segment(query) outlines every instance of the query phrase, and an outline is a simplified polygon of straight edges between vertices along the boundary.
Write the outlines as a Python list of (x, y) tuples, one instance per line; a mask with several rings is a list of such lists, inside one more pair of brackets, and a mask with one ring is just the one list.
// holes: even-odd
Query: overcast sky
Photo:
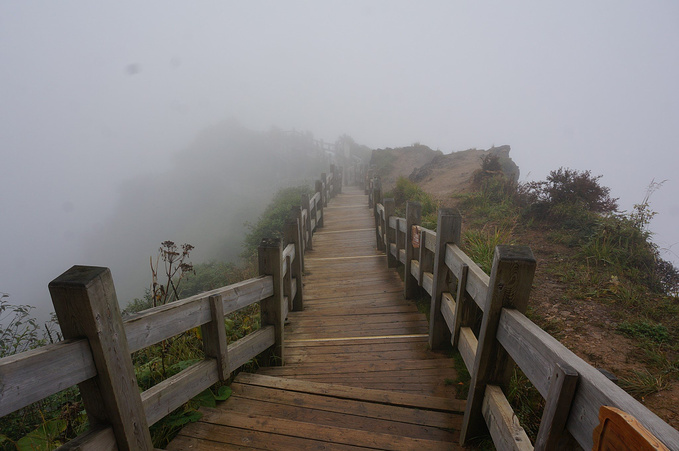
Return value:
[(604, 175), (602, 181), (626, 210), (642, 199), (650, 180), (669, 180), (651, 201), (659, 214), (652, 226), (662, 248), (679, 242), (678, 160), (679, 122), (679, 4), (675, 1), (614, 1), (551, 2), (369, 1), (304, 2), (148, 1), (140, 2), (32, 1), (0, 2), (0, 289), (18, 303), (38, 304), (48, 299), (47, 283), (73, 264), (107, 265), (106, 261), (83, 262), (80, 237), (104, 225), (125, 179), (169, 168), (173, 153), (187, 147), (198, 132), (211, 125), (234, 119), (254, 130), (266, 130), (273, 126), (312, 131), (317, 138), (333, 141), (343, 132), (369, 147), (397, 147), (419, 142), (445, 152), (509, 144), (524, 179), (544, 179), (550, 170), (565, 166)]

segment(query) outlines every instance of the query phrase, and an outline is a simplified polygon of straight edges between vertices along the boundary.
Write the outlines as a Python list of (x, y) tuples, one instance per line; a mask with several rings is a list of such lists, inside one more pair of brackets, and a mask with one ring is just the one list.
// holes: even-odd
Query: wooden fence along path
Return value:
[(374, 220), (363, 189), (347, 188), (324, 209), (323, 227), (313, 236), (313, 249), (304, 254), (304, 310), (290, 312), (284, 330), (283, 366), (261, 368), (255, 375), (242, 373), (235, 380), (232, 397), (216, 409), (208, 409), (201, 420), (184, 428), (168, 449), (218, 449), (216, 442), (267, 449), (449, 449), (458, 442), (464, 402), (455, 399), (453, 360), (444, 352), (432, 352), (427, 349), (428, 325), (425, 315), (419, 312), (413, 302), (403, 299), (403, 285), (397, 273), (387, 268), (386, 256), (376, 250)]
[[(284, 240), (263, 239), (258, 254), (260, 276), (147, 310), (123, 321), (108, 268), (75, 266), (50, 283), (49, 288), (65, 341), (0, 359), (0, 417), (77, 384), (87, 413), (91, 430), (64, 445), (61, 450), (152, 450), (149, 427), (216, 382), (229, 380), (231, 373), (258, 355), (264, 365), (256, 374), (239, 373), (232, 384), (233, 396), (217, 409), (203, 409), (203, 419), (184, 428), (168, 449), (396, 449), (454, 449), (489, 431), (498, 450), (532, 450), (573, 449), (574, 441), (587, 450), (606, 442), (607, 427), (601, 412), (621, 412), (618, 418), (632, 418), (648, 430), (642, 435), (658, 441), (649, 448), (679, 450), (679, 433), (524, 316), (536, 263), (529, 248), (522, 246), (497, 246), (491, 274), (487, 275), (460, 250), (461, 217), (452, 211), (440, 209), (436, 232), (420, 227), (420, 204), (408, 203), (405, 218), (395, 217), (393, 199), (382, 199), (380, 183), (356, 167), (343, 176), (341, 168), (333, 167), (316, 182), (314, 195), (304, 195), (286, 225)], [(200, 326), (205, 358), (140, 394), (130, 354)], [(515, 363), (547, 401), (535, 444), (530, 441), (504, 395)], [(224, 316), (258, 302), (261, 314), (261, 328), (233, 343), (226, 343)], [(458, 350), (472, 377), (467, 401), (455, 400), (455, 370), (445, 350), (449, 342)], [(423, 295), (430, 299), (429, 322), (408, 299)], [(364, 191), (341, 186), (349, 180), (365, 181)], [(402, 265), (404, 281), (396, 274)]]

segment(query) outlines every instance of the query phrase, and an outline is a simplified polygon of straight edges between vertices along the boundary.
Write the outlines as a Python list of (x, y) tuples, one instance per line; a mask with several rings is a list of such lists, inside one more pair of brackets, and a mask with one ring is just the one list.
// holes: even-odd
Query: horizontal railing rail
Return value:
[[(258, 250), (260, 276), (139, 312), (122, 320), (110, 271), (106, 268), (75, 266), (50, 283), (50, 291), (65, 341), (0, 359), (0, 417), (75, 385), (79, 386), (91, 428), (88, 432), (65, 444), (61, 449), (106, 449), (139, 450), (153, 449), (148, 427), (217, 382), (227, 380), (231, 373), (265, 351), (271, 353), (274, 364), (283, 365), (283, 324), (288, 311), (303, 309), (303, 262), (305, 250), (311, 250), (313, 234), (323, 223), (323, 208), (331, 198), (342, 192), (342, 169), (331, 165), (331, 171), (316, 182), (314, 195), (303, 195), (300, 206), (293, 208), (284, 230), (284, 248), (279, 240), (263, 240)], [(130, 354), (199, 327), (201, 331), (205, 358), (139, 394)], [(232, 343), (227, 344), (224, 323), (225, 316), (256, 303), (260, 304), (261, 328)]]
[[(458, 350), (471, 376), (471, 380), (460, 440), (463, 445), (488, 430), (498, 449), (568, 449), (573, 446), (573, 439), (585, 449), (592, 449), (594, 428), (599, 424), (599, 410), (601, 406), (613, 406), (633, 416), (670, 449), (679, 449), (679, 433), (596, 369), (577, 356), (526, 317), (525, 313), (536, 264), (530, 248), (523, 246), (497, 246), (491, 273), (487, 274), (460, 249), (461, 216), (449, 209), (439, 209), (436, 232), (421, 226), (421, 207), (419, 203), (407, 203), (405, 218), (394, 216), (394, 199), (382, 199), (380, 181), (376, 178), (366, 183), (375, 217), (377, 248), (385, 251), (389, 268), (404, 264), (404, 296), (415, 299), (419, 290), (424, 290), (431, 298), (429, 343), (434, 350), (449, 342)], [(514, 363), (521, 369), (545, 400), (546, 404), (536, 441), (532, 444), (504, 395)]]

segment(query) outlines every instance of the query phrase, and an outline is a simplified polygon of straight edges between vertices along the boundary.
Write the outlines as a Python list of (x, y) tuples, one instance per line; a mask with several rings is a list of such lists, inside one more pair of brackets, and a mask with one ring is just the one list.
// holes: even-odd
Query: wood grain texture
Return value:
[(110, 270), (106, 268), (86, 266), (74, 266), (49, 284), (49, 289), (64, 339), (72, 339), (86, 337), (89, 343), (97, 373), (95, 377), (78, 384), (91, 426), (112, 425), (119, 450), (152, 450), (153, 448), (144, 410), (139, 394), (133, 366)]
[(484, 313), (478, 338), (478, 346), (472, 371), (468, 400), (461, 436), (461, 443), (465, 444), (471, 438), (479, 435), (485, 429), (481, 411), (486, 385), (490, 384), (502, 386), (507, 386), (511, 375), (512, 363), (507, 354), (496, 339), (497, 330), (503, 308), (510, 307), (522, 312), (526, 309), (536, 265), (535, 259), (530, 248), (523, 246), (497, 246), (495, 252)]
[(482, 413), (489, 430), (495, 446), (498, 450), (505, 451), (532, 451), (533, 447), (528, 437), (502, 391), (500, 387), (492, 385), (486, 386), (482, 406)]
[(552, 372), (550, 386), (542, 416), (538, 433), (535, 443), (535, 449), (538, 451), (545, 451), (563, 449), (560, 445), (567, 443), (570, 437), (566, 430), (566, 424), (577, 385), (578, 377), (578, 373), (571, 367), (565, 364), (559, 364), (555, 364)]
[(73, 339), (2, 358), (0, 364), (0, 416), (3, 416), (60, 391), (94, 377), (97, 372), (88, 341), (84, 339)]
[(128, 337), (128, 346), (131, 352), (147, 347), (183, 332), (211, 321), (209, 298), (214, 295), (221, 299), (223, 312), (227, 314), (267, 298), (273, 295), (273, 276), (262, 276), (206, 292), (171, 303), (146, 310), (130, 317), (124, 321), (125, 332)]
[[(425, 317), (411, 300), (404, 299), (402, 283), (396, 271), (387, 267), (386, 256), (376, 250), (374, 211), (357, 201), (364, 195), (350, 187), (332, 199), (328, 207), (324, 209), (324, 230), (313, 236), (313, 249), (307, 249), (304, 259), (304, 310), (288, 312), (289, 324), (285, 325), (285, 366), (259, 368), (257, 376), (240, 373), (233, 386), (234, 394), (225, 407), (210, 412), (202, 424), (185, 428), (169, 449), (179, 449), (188, 444), (196, 449), (218, 442), (230, 446), (249, 446), (248, 440), (266, 440), (267, 444), (258, 441), (257, 446), (279, 449), (375, 449), (456, 449), (465, 401), (455, 399), (455, 385), (449, 382), (457, 378), (453, 361), (443, 352), (433, 352), (427, 346), (428, 325)], [(233, 349), (229, 346), (229, 360), (232, 365), (236, 357)]]
[(571, 407), (567, 423), (567, 429), (584, 449), (591, 449), (593, 442), (592, 431), (599, 423), (598, 413), (600, 406), (605, 405), (618, 408), (632, 415), (670, 449), (679, 443), (679, 432), (670, 426), (637, 401), (596, 369), (577, 356), (519, 312), (512, 309), (503, 309), (496, 338), (544, 397), (548, 397), (552, 362), (562, 362), (572, 367), (579, 375), (578, 386)]

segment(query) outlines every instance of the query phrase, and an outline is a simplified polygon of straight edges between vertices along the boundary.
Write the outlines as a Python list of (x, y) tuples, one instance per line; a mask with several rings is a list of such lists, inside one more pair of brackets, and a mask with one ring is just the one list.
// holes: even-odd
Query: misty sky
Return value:
[[(508, 144), (525, 180), (542, 178), (561, 165), (599, 174), (625, 210), (641, 200), (650, 181), (669, 180), (651, 201), (659, 214), (653, 224), (661, 248), (679, 242), (678, 164), (679, 120), (679, 4), (675, 1), (613, 1), (552, 2), (370, 1), (299, 2), (153, 1), (136, 2), (32, 1), (0, 2), (0, 291), (9, 293), (13, 302), (35, 304), (49, 302), (47, 283), (74, 264), (108, 265), (105, 254), (99, 261), (82, 261), (82, 237), (101, 229), (107, 223), (126, 179), (164, 172), (173, 162), (174, 154), (189, 146), (196, 135), (210, 125), (233, 120), (256, 131), (274, 127), (312, 131), (317, 138), (333, 141), (344, 132), (368, 147), (399, 147), (418, 142), (446, 152)], [(150, 254), (158, 243), (149, 243)]]

